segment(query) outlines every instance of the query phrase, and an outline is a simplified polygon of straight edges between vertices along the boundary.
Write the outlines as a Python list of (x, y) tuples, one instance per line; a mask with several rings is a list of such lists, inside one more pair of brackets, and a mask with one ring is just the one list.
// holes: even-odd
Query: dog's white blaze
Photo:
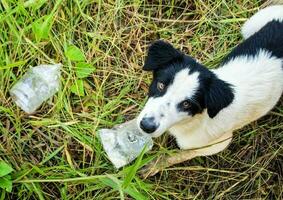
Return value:
[(193, 73), (189, 75), (189, 69), (184, 69), (176, 73), (173, 81), (171, 85), (169, 85), (166, 92), (163, 96), (155, 98), (149, 98), (144, 108), (140, 114), (137, 121), (140, 122), (143, 117), (153, 117), (156, 123), (159, 123), (159, 128), (151, 135), (154, 137), (158, 137), (172, 125), (179, 121), (184, 119), (184, 118), (188, 117), (188, 114), (177, 110), (177, 105), (182, 101), (193, 96), (195, 92), (199, 85), (199, 81), (198, 79), (199, 73), (197, 72)]
[(242, 34), (245, 39), (249, 38), (252, 35), (258, 31), (263, 27), (269, 22), (273, 20), (276, 20), (283, 21), (283, 5), (275, 5), (263, 9), (258, 12), (245, 22), (242, 28)]
[(188, 122), (184, 121), (174, 126), (169, 131), (176, 137), (179, 147), (185, 149), (198, 148), (207, 145), (216, 140), (223, 135), (231, 132), (242, 127), (247, 124), (259, 118), (264, 115), (275, 106), (283, 91), (283, 59), (272, 57), (270, 53), (264, 50), (262, 50), (255, 56), (243, 56), (235, 58), (222, 67), (212, 71), (219, 77), (219, 78), (233, 85), (234, 85), (234, 100), (232, 104), (225, 108), (215, 117), (211, 119), (206, 113), (206, 112), (201, 115), (198, 115)]

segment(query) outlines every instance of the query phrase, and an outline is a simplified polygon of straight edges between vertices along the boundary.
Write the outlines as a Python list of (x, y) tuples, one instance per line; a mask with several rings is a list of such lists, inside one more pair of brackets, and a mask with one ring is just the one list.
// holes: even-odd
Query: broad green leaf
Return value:
[(82, 51), (77, 47), (73, 45), (71, 45), (67, 47), (65, 53), (66, 57), (68, 58), (72, 61), (84, 61), (85, 59), (85, 57)]
[(4, 177), (0, 177), (0, 188), (4, 189), (9, 192), (13, 191), (12, 190), (12, 184), (11, 177), (8, 175)]
[(80, 62), (76, 64), (76, 69), (77, 77), (79, 78), (83, 78), (88, 77), (91, 73), (95, 71), (95, 67), (92, 66), (92, 65), (85, 62)]
[(12, 172), (13, 170), (8, 164), (3, 161), (0, 161), (0, 177), (2, 177)]
[(50, 15), (46, 15), (33, 22), (32, 27), (33, 32), (35, 36), (37, 42), (39, 42), (43, 39), (47, 39), (49, 38), (49, 34), (53, 23), (53, 16), (51, 13)]
[(79, 96), (84, 96), (84, 91), (83, 80), (76, 80), (75, 82), (71, 87), (71, 92)]

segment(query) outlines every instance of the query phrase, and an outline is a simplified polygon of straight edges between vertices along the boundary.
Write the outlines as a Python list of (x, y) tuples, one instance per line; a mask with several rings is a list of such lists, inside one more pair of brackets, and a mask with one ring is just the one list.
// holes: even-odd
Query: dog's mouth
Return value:
[(162, 131), (156, 130), (155, 132), (150, 134), (151, 137), (155, 138), (159, 137), (165, 132), (167, 131), (165, 130), (166, 131)]
[(157, 126), (156, 130), (152, 131), (148, 131), (144, 130), (141, 126), (141, 123), (142, 119), (138, 119), (137, 122), (137, 124), (139, 131), (143, 133), (143, 134), (147, 134), (154, 138), (160, 137), (163, 134), (168, 130), (170, 129), (170, 127), (174, 126), (175, 123), (169, 126), (164, 126), (165, 124), (168, 125), (170, 124), (163, 121), (157, 121), (158, 127)]

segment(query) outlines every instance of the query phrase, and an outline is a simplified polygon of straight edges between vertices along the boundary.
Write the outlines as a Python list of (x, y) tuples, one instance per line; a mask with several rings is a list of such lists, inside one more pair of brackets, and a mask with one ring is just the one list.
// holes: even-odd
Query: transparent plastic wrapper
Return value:
[(10, 91), (13, 101), (23, 110), (27, 113), (32, 113), (45, 101), (51, 97), (59, 90), (60, 80), (60, 70), (61, 64), (53, 64), (51, 65), (41, 65), (34, 67), (30, 68), (24, 76), (14, 85)]
[(148, 135), (144, 134), (140, 132), (137, 126), (136, 119), (130, 121), (116, 126), (112, 129), (102, 129), (98, 131), (99, 137), (102, 143), (104, 149), (108, 156), (109, 160), (113, 163), (116, 168), (119, 168), (129, 163), (139, 156), (145, 146), (147, 152), (152, 148), (153, 144), (152, 138)]

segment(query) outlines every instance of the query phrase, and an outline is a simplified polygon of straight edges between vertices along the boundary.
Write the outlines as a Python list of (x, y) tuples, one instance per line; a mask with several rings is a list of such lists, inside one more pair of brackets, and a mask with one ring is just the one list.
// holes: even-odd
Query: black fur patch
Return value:
[(273, 20), (265, 25), (265, 26), (253, 35), (233, 49), (229, 55), (225, 58), (222, 64), (223, 65), (230, 61), (230, 60), (243, 55), (250, 55), (255, 56), (261, 48), (269, 51), (272, 55), (277, 57), (279, 58), (283, 58), (283, 22), (280, 22), (276, 20)]
[(218, 79), (215, 75), (210, 78), (207, 90), (204, 95), (205, 97), (205, 107), (207, 108), (207, 112), (210, 118), (212, 118), (216, 116), (221, 110), (231, 104), (234, 98), (234, 93), (231, 85), (220, 79)]
[(177, 60), (181, 60), (183, 58), (183, 54), (172, 46), (172, 45), (168, 43), (161, 40), (157, 40), (159, 41), (154, 42), (149, 48), (148, 52), (143, 69), (144, 70), (148, 71), (152, 71), (157, 69), (160, 68), (165, 67), (171, 63)]
[[(193, 116), (197, 114), (202, 113), (205, 108), (204, 99), (204, 95), (202, 95), (199, 91), (201, 90), (197, 91), (195, 95), (193, 95), (193, 97), (188, 98), (181, 102), (177, 105), (177, 109), (181, 112), (185, 112), (189, 115)], [(184, 101), (188, 101), (190, 103), (190, 107), (186, 109), (183, 107), (183, 103)]]
[(208, 70), (203, 70), (203, 68), (199, 68), (198, 71), (200, 73), (199, 78), (199, 85), (198, 89), (193, 96), (184, 100), (185, 101), (189, 101), (191, 106), (187, 110), (182, 107), (183, 101), (177, 105), (177, 109), (183, 112), (188, 112), (188, 114), (193, 116), (197, 114), (202, 113), (204, 109), (207, 109), (207, 112), (210, 118), (214, 118), (222, 109), (226, 107), (232, 103), (234, 99), (234, 95), (233, 86), (220, 79), (212, 72)]
[[(182, 55), (182, 58), (177, 58), (179, 59), (171, 60), (168, 64), (167, 62), (164, 66), (160, 66), (160, 67), (153, 70), (153, 80), (149, 88), (149, 97), (158, 97), (162, 96), (166, 93), (167, 89), (172, 83), (176, 74), (176, 73), (185, 68), (189, 68), (191, 70), (195, 72), (196, 68), (203, 67), (197, 63), (194, 59), (188, 56)], [(157, 88), (157, 83), (160, 82), (164, 84), (165, 85), (165, 89), (163, 91), (159, 91)]]

